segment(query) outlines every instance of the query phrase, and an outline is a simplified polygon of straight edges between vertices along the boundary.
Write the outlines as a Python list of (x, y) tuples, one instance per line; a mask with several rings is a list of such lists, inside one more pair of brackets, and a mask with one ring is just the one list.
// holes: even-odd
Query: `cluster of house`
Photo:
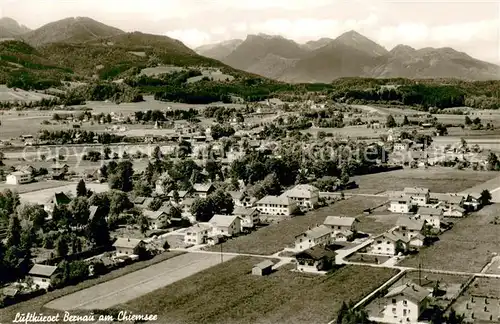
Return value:
[(356, 225), (357, 219), (352, 217), (332, 216), (327, 216), (323, 224), (309, 229), (303, 233), (300, 234), (295, 237), (295, 250), (300, 251), (308, 250), (317, 246), (326, 246), (336, 242), (345, 242), (353, 239), (356, 232)]

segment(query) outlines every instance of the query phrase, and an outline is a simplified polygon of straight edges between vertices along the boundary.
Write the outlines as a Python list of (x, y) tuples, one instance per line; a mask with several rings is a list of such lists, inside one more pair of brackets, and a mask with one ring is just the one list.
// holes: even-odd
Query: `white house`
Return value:
[(6, 178), (6, 184), (12, 185), (16, 185), (28, 183), (32, 181), (32, 176), (31, 172), (25, 171), (16, 171), (9, 174)]
[(242, 228), (252, 228), (257, 224), (260, 222), (260, 214), (257, 208), (235, 207), (232, 214), (240, 217), (241, 221), (241, 224)]
[(418, 320), (421, 314), (426, 310), (431, 292), (425, 288), (412, 283), (407, 283), (393, 288), (384, 296), (385, 304), (383, 312), (384, 319), (389, 322), (410, 323), (418, 323)]
[(295, 239), (295, 250), (305, 250), (313, 247), (319, 244), (329, 244), (331, 236), (332, 231), (330, 227), (323, 225), (321, 225), (314, 228), (310, 229), (303, 233), (296, 236)]
[(294, 212), (297, 206), (297, 203), (288, 197), (278, 196), (272, 196), (270, 195), (265, 197), (258, 201), (257, 200), (256, 206), (259, 211), (263, 214), (272, 215), (276, 215), (291, 216)]
[(335, 262), (335, 252), (327, 249), (324, 247), (316, 246), (296, 254), (295, 256), (296, 260), (297, 271), (304, 272), (311, 272), (316, 273), (319, 271), (323, 271), (328, 269), (328, 265)]
[(38, 264), (34, 264), (27, 275), (33, 280), (33, 284), (38, 285), (42, 289), (47, 289), (49, 288), (56, 273), (57, 267), (55, 266), (46, 265)]
[(233, 201), (235, 207), (244, 207), (244, 201), (245, 193), (240, 191), (229, 191), (229, 193)]
[(348, 230), (343, 230), (341, 231), (336, 231), (331, 234), (331, 240), (335, 242), (346, 242), (353, 239), (354, 235), (354, 234), (352, 231)]
[(411, 210), (413, 206), (411, 198), (407, 197), (395, 197), (390, 200), (390, 203), (389, 210), (394, 213), (410, 213)]
[[(406, 251), (408, 242), (408, 237), (403, 237), (400, 233), (394, 232), (387, 232), (375, 238), (369, 249), (372, 254), (390, 255), (392, 256), (396, 255), (400, 252)], [(398, 251), (398, 248), (404, 250), (402, 251)]]
[(426, 207), (420, 207), (417, 212), (416, 218), (424, 220), (425, 222), (435, 228), (440, 229), (440, 226), (443, 215), (443, 210), (438, 208)]
[(419, 206), (424, 206), (428, 204), (430, 199), (430, 192), (428, 188), (409, 187), (405, 188), (404, 187), (403, 196), (406, 197), (410, 198), (412, 203)]
[(464, 208), (457, 206), (451, 206), (447, 208), (446, 208), (443, 213), (443, 216), (448, 217), (460, 218), (464, 216), (466, 212)]
[(215, 189), (212, 184), (201, 184), (197, 183), (193, 185), (193, 196), (201, 198), (207, 198), (207, 196), (215, 190)]
[(170, 221), (168, 217), (167, 213), (162, 210), (155, 211), (147, 210), (143, 210), (143, 215), (146, 216), (149, 222), (149, 226), (151, 230), (156, 230), (164, 228), (169, 225)]
[(423, 229), (424, 225), (424, 221), (419, 219), (411, 218), (407, 216), (403, 216), (399, 217), (396, 223), (397, 228), (396, 228), (394, 232), (396, 232), (400, 233), (403, 237), (408, 237), (406, 238), (411, 239), (419, 234), (420, 234)]
[(144, 241), (140, 240), (141, 239), (129, 238), (116, 238), (118, 239), (114, 242), (113, 247), (115, 247), (117, 256), (118, 255), (127, 255), (132, 256), (137, 255), (138, 252), (137, 249), (145, 245)]
[(212, 235), (217, 235), (232, 236), (241, 232), (241, 220), (238, 216), (234, 215), (215, 215), (210, 219), (209, 223), (212, 227)]
[(357, 219), (353, 217), (333, 216), (327, 216), (323, 224), (331, 229), (331, 232), (335, 232), (346, 231), (356, 232), (356, 224), (358, 221)]
[(204, 223), (198, 223), (186, 229), (184, 237), (184, 243), (188, 244), (192, 244), (196, 245), (205, 243), (207, 238), (212, 231), (212, 227), (210, 224)]
[(307, 208), (312, 209), (318, 204), (319, 196), (319, 189), (314, 186), (306, 184), (299, 184), (283, 193), (282, 196), (287, 197), (291, 199), (296, 202), (298, 206)]

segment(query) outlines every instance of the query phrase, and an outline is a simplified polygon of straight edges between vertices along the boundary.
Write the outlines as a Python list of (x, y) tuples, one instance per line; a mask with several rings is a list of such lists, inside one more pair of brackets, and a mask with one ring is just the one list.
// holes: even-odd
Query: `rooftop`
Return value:
[(419, 207), (417, 213), (419, 215), (429, 215), (433, 216), (436, 215), (438, 216), (443, 214), (443, 213), (442, 209), (430, 207)]
[(331, 228), (328, 227), (324, 225), (320, 225), (320, 226), (315, 227), (304, 232), (303, 234), (308, 237), (314, 238), (318, 238), (328, 235), (332, 232)]
[(275, 264), (270, 260), (265, 260), (253, 266), (261, 269), (269, 268), (267, 267), (271, 267)]
[(407, 194), (427, 194), (430, 192), (428, 188), (411, 187), (408, 187), (404, 188), (404, 193)]
[(430, 292), (425, 288), (413, 283), (406, 283), (408, 284), (401, 285), (391, 289), (384, 297), (389, 298), (401, 295), (406, 297), (409, 299), (414, 301), (418, 303), (422, 302), (424, 299), (430, 295)]
[(38, 264), (34, 264), (30, 271), (29, 270), (29, 275), (38, 276), (49, 277), (53, 275), (57, 269), (57, 267), (55, 266), (46, 265)]
[(136, 247), (142, 242), (144, 242), (142, 240), (133, 238), (117, 238), (113, 245), (114, 247), (131, 248), (133, 248), (132, 249)]
[(334, 226), (352, 226), (354, 222), (358, 221), (357, 220), (356, 218), (352, 217), (332, 216), (327, 216), (323, 224), (325, 225)]
[(424, 222), (423, 220), (419, 220), (405, 216), (400, 216), (396, 222), (396, 226), (401, 227), (405, 227), (409, 229), (410, 230), (422, 230), (423, 226), (424, 226)]
[(290, 198), (285, 196), (274, 196), (268, 195), (258, 201), (257, 204), (269, 204), (280, 205), (289, 206), (291, 203)]
[(229, 227), (238, 217), (239, 216), (231, 215), (215, 215), (210, 219), (209, 223), (214, 226), (217, 227)]

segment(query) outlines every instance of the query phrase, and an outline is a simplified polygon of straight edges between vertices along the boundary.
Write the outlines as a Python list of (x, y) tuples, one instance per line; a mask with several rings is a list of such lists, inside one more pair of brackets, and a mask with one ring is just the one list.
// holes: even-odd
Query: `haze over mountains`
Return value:
[[(131, 53), (131, 47), (135, 46), (165, 58), (162, 62), (168, 61), (172, 64), (195, 62), (206, 64), (220, 65), (215, 59), (231, 67), (278, 80), (289, 82), (330, 82), (334, 79), (342, 77), (363, 77), (386, 78), (398, 77), (413, 78), (457, 78), (475, 80), (500, 79), (500, 67), (471, 57), (465, 53), (449, 48), (427, 48), (417, 49), (404, 45), (399, 45), (389, 50), (355, 31), (345, 33), (336, 38), (324, 38), (310, 41), (305, 44), (299, 44), (282, 36), (261, 34), (247, 36), (244, 40), (238, 39), (226, 41), (216, 44), (202, 46), (193, 50), (179, 41), (166, 36), (146, 34), (138, 32), (130, 33), (86, 17), (64, 19), (47, 24), (33, 31), (10, 18), (0, 18), (0, 38), (13, 38), (21, 40), (39, 49), (41, 54), (49, 59), (71, 68), (90, 70), (99, 64), (110, 65), (120, 61), (135, 62), (139, 59)], [(85, 55), (85, 66), (75, 61), (76, 57)], [(89, 46), (102, 45), (98, 50)], [(56, 51), (52, 50), (57, 46), (61, 48)], [(111, 44), (116, 44), (115, 48), (110, 48)]]
[(324, 38), (301, 45), (280, 36), (260, 35), (250, 35), (229, 54), (218, 50), (217, 44), (210, 46), (210, 53), (201, 48), (196, 49), (199, 54), (208, 56), (221, 61), (233, 67), (282, 81), (293, 82), (327, 82), (340, 77), (362, 77), (385, 78), (399, 77), (412, 78), (456, 78), (478, 80), (500, 79), (500, 67), (494, 64), (475, 59), (465, 53), (457, 51), (451, 48), (424, 48), (418, 50), (405, 45), (399, 45), (389, 51), (366, 37), (354, 31), (345, 33), (334, 39)]

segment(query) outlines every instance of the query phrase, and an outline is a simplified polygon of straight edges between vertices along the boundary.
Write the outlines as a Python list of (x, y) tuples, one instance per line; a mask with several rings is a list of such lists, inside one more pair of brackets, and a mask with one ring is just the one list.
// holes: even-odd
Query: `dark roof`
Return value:
[(325, 248), (319, 246), (315, 246), (311, 248), (301, 252), (297, 253), (295, 257), (299, 259), (308, 259), (319, 260), (323, 258), (324, 257), (330, 258), (334, 258), (336, 254), (335, 252)]

